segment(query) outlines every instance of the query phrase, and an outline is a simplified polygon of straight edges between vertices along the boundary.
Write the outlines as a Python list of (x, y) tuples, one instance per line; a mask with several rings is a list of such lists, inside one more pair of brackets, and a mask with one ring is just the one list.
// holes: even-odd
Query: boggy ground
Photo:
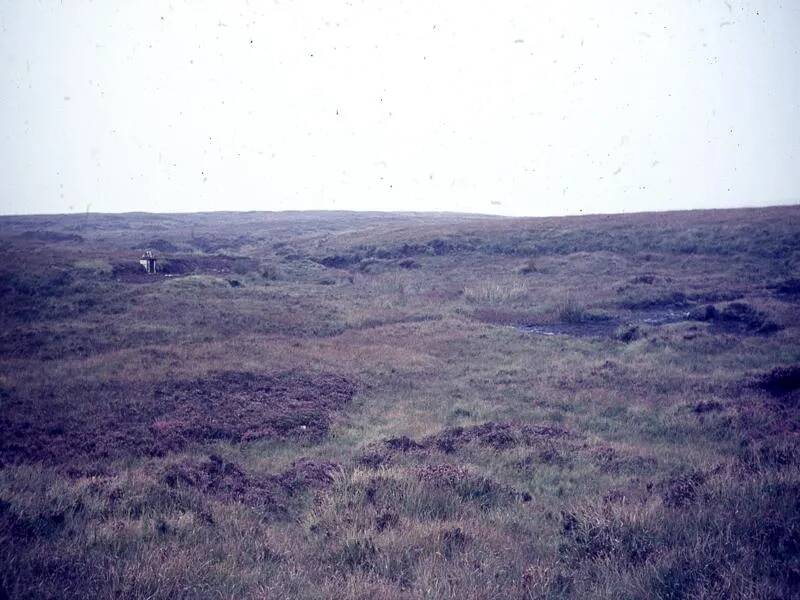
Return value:
[(6, 411), (0, 419), (5, 435), (0, 444), (0, 457), (7, 462), (40, 462), (59, 465), (72, 465), (86, 457), (98, 461), (126, 456), (161, 456), (181, 449), (193, 443), (220, 440), (239, 442), (264, 438), (317, 440), (327, 433), (330, 420), (329, 413), (347, 403), (354, 394), (355, 386), (343, 377), (324, 373), (311, 375), (294, 372), (266, 375), (244, 372), (226, 372), (187, 381), (167, 380), (150, 387), (140, 384), (116, 385), (100, 382), (95, 385), (67, 386), (58, 390), (45, 386), (33, 393), (50, 399), (64, 395), (81, 398), (81, 403), (67, 405), (56, 411), (45, 401), (42, 406), (28, 406), (31, 396), (14, 393), (6, 403)]
[[(800, 328), (800, 208), (784, 208), (549, 219), (507, 219), (466, 215), (327, 213), (42, 216), (0, 218), (0, 325), (0, 597), (422, 598), (800, 598)], [(154, 277), (138, 271), (138, 257), (145, 248), (155, 249), (164, 270)]]

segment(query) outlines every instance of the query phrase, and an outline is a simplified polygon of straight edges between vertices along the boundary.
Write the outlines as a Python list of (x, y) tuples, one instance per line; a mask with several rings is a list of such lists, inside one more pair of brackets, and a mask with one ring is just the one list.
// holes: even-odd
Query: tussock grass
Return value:
[[(4, 218), (0, 360), (0, 593), (10, 597), (189, 598), (792, 598), (800, 579), (800, 449), (794, 433), (800, 427), (795, 372), (800, 361), (795, 286), (800, 215), (796, 208), (535, 220), (453, 216), (331, 214), (101, 215), (76, 238), (74, 217)], [(300, 414), (276, 421), (281, 437), (225, 438), (233, 408), (257, 425), (267, 398), (280, 398), (280, 373), (316, 378), (327, 373), (353, 382), (355, 394), (310, 437)], [(192, 439), (154, 453), (137, 438), (166, 425), (155, 418), (131, 429), (136, 414), (160, 415), (185, 395), (179, 430)], [(156, 239), (171, 277), (142, 275), (135, 246)], [(628, 321), (640, 313), (679, 310), (705, 316), (712, 304), (712, 317), (662, 325)], [(271, 382), (269, 390), (236, 387), (214, 395), (207, 383), (232, 374)], [(567, 332), (546, 337), (516, 328), (523, 323), (568, 325)], [(213, 402), (222, 407), (216, 416), (201, 409)], [(596, 325), (610, 316), (608, 332)]]
[(463, 292), (466, 300), (472, 303), (481, 304), (491, 304), (489, 305), (512, 303), (526, 296), (528, 292), (528, 287), (522, 282), (512, 281), (506, 283), (484, 282), (473, 284), (465, 287)]
[(583, 305), (575, 298), (569, 295), (565, 300), (556, 307), (556, 313), (559, 321), (566, 323), (582, 323), (586, 318), (586, 311)]

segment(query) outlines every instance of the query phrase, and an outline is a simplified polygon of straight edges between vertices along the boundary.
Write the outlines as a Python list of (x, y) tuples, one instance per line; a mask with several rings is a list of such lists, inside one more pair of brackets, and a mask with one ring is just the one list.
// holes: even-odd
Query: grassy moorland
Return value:
[[(800, 207), (549, 219), (513, 219), (449, 215), (340, 213), (143, 214), (0, 218), (0, 407), (0, 597), (321, 598), (800, 598)], [(136, 262), (144, 248), (155, 249), (163, 272), (148, 277)]]

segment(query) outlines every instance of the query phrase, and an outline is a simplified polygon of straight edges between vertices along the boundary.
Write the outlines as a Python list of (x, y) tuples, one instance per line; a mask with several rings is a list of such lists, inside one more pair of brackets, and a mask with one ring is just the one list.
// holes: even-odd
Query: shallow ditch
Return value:
[(659, 326), (689, 320), (690, 313), (685, 310), (662, 310), (646, 310), (630, 312), (626, 317), (617, 316), (601, 319), (595, 319), (572, 323), (526, 324), (515, 326), (522, 331), (544, 336), (567, 335), (581, 337), (612, 337), (620, 326), (627, 325), (644, 325)]

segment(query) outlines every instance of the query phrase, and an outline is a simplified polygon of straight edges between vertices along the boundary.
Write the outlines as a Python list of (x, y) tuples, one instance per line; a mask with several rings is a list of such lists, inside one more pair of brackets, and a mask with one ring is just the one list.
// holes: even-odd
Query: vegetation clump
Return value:
[(783, 397), (791, 395), (800, 389), (800, 365), (789, 365), (787, 366), (777, 367), (766, 373), (757, 376), (752, 384), (756, 387), (763, 390), (776, 397)]
[(779, 330), (780, 326), (772, 320), (763, 312), (744, 302), (732, 302), (719, 309), (713, 304), (694, 309), (689, 313), (689, 317), (694, 320), (711, 322), (720, 327), (730, 330), (737, 330), (763, 334), (773, 333)]

